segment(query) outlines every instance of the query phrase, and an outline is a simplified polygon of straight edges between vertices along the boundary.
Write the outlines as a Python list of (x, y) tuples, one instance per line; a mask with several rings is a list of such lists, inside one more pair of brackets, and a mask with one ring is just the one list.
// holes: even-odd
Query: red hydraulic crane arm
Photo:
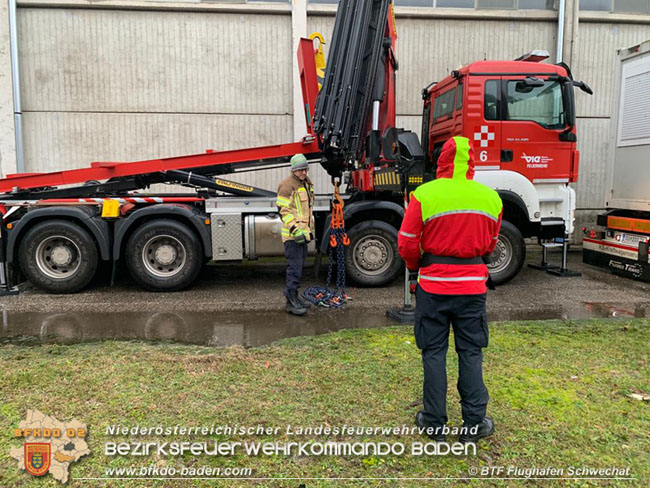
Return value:
[(385, 38), (390, 40), (390, 47), (386, 50), (385, 69), (385, 84), (384, 97), (382, 101), (380, 110), (379, 129), (382, 134), (388, 128), (396, 127), (396, 72), (398, 69), (398, 62), (396, 57), (398, 36), (395, 21), (394, 6), (391, 4), (385, 32)]
[(313, 118), (315, 105), (319, 90), (316, 70), (315, 55), (312, 39), (301, 38), (299, 44), (297, 56), (298, 56), (298, 67), (301, 85), (303, 100), (303, 107), (305, 115), (307, 132), (312, 135), (313, 131)]
[(10, 175), (6, 178), (0, 180), (0, 193), (8, 193), (15, 189), (28, 189), (44, 187), (56, 187), (64, 185), (81, 184), (90, 180), (100, 181), (115, 178), (173, 170), (190, 170), (212, 166), (241, 163), (263, 163), (268, 160), (270, 164), (283, 160), (288, 161), (290, 157), (297, 153), (304, 153), (307, 158), (316, 157), (319, 153), (318, 144), (314, 136), (308, 136), (302, 142), (217, 152), (209, 152), (201, 154), (133, 162), (92, 162), (90, 168), (86, 168), (45, 173), (30, 173)]

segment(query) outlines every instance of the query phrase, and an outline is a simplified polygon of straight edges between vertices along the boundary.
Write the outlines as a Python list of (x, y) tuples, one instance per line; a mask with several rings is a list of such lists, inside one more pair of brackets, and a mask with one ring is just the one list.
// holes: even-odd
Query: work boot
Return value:
[[(493, 420), (489, 417), (486, 416), (480, 424), (476, 433), (477, 434), (471, 434), (469, 430), (465, 433), (461, 433), (459, 437), (459, 442), (463, 443), (472, 442), (474, 443), (483, 438), (490, 436), (494, 432), (495, 428)], [(463, 428), (471, 429), (472, 426), (463, 423)]]
[(302, 316), (307, 313), (307, 309), (302, 306), (298, 300), (297, 293), (296, 291), (292, 291), (287, 295), (286, 312), (298, 316)]
[[(425, 429), (433, 427), (434, 429), (437, 427), (427, 423), (424, 416), (424, 411), (419, 411), (416, 415), (415, 419), (415, 423), (418, 428)], [(424, 433), (432, 440), (438, 442), (446, 442), (446, 438), (445, 434), (434, 431), (430, 434), (425, 431)], [(438, 427), (441, 428), (442, 426)]]
[(297, 292), (297, 299), (300, 304), (302, 307), (303, 308), (307, 309), (311, 308), (311, 303), (307, 300), (302, 298), (299, 292)]

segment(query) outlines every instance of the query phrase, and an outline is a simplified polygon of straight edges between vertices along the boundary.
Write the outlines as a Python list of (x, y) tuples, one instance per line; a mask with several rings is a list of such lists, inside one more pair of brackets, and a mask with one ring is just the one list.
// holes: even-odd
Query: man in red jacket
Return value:
[[(486, 283), (490, 274), (482, 258), (493, 251), (497, 241), (502, 215), (502, 201), (495, 191), (473, 180), (474, 172), (473, 149), (469, 139), (455, 136), (444, 144), (438, 161), (437, 179), (420, 186), (413, 192), (398, 237), (399, 251), (409, 270), (419, 270), (414, 331), (417, 347), (421, 349), (424, 372), (423, 399), (424, 409), (416, 414), (416, 424), (421, 427), (442, 428), (446, 423), (446, 394), (447, 390), (446, 361), (450, 324), (454, 331), (455, 346), (459, 359), (458, 389), (461, 399), (463, 426), (469, 428), (459, 437), (462, 442), (473, 442), (494, 432), (494, 422), (486, 414), (489, 396), (482, 377), (482, 349), (488, 346), (488, 328), (486, 316)], [(444, 442), (445, 437), (441, 428), (429, 437)]]

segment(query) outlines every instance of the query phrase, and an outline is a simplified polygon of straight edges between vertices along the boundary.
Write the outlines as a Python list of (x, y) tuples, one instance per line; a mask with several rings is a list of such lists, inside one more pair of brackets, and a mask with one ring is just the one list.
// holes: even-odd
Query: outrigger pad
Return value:
[(529, 263), (528, 266), (529, 268), (543, 271), (554, 270), (560, 269), (560, 267), (549, 263), (543, 263), (539, 264)]
[(562, 277), (577, 277), (582, 276), (582, 273), (578, 272), (574, 272), (567, 269), (547, 269), (546, 272), (555, 276)]
[(402, 324), (414, 324), (415, 318), (415, 307), (404, 307), (400, 309), (392, 309), (387, 311), (385, 315)]

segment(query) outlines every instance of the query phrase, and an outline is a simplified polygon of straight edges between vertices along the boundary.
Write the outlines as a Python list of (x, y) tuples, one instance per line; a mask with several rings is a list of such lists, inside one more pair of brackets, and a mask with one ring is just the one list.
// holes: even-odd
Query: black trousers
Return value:
[(442, 426), (447, 422), (446, 407), (447, 380), (446, 371), (446, 356), (448, 348), (450, 324), (453, 326), (455, 346), (458, 355), (459, 373), (457, 387), (460, 395), (463, 421), (467, 425), (474, 425), (481, 422), (485, 416), (489, 397), (482, 375), (482, 349), (488, 346), (488, 328), (486, 314), (486, 295), (442, 295), (427, 293), (418, 286), (416, 293), (416, 306), (414, 331), (416, 343), (421, 352), (424, 371), (423, 398), (425, 420), (432, 426)]
[(294, 240), (284, 242), (284, 246), (285, 256), (287, 261), (286, 272), (286, 289), (284, 293), (286, 297), (292, 292), (297, 291), (300, 286), (303, 268), (307, 255), (307, 244), (297, 244)]

